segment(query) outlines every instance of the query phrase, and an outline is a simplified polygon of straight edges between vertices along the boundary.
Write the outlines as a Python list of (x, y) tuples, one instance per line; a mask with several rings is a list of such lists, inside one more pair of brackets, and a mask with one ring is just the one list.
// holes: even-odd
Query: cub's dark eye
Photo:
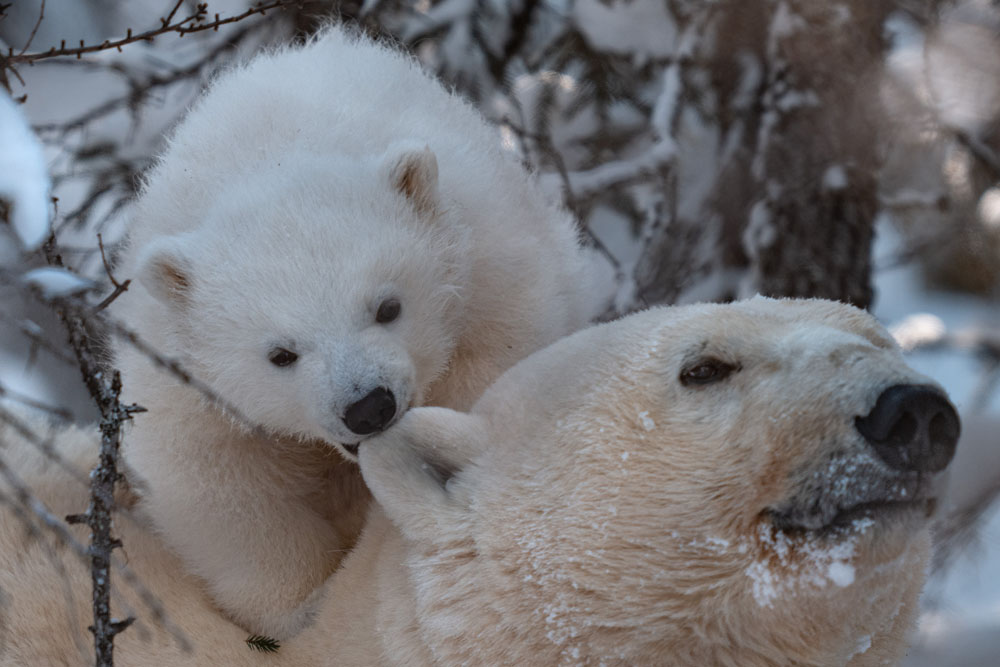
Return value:
[(274, 348), (268, 355), (268, 358), (271, 363), (277, 366), (282, 367), (288, 366), (295, 362), (298, 358), (297, 354), (284, 348)]
[(723, 380), (735, 371), (739, 371), (739, 366), (712, 358), (702, 358), (687, 366), (681, 371), (680, 378), (681, 384), (687, 386), (708, 384)]
[(377, 310), (375, 319), (377, 323), (384, 324), (389, 323), (397, 319), (401, 311), (401, 304), (399, 300), (395, 298), (388, 298), (381, 302)]

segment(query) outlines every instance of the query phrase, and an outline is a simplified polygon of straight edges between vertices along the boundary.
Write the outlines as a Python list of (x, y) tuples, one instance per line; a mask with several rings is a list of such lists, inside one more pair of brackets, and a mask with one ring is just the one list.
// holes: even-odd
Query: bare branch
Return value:
[[(26, 338), (31, 342), (33, 347), (39, 347), (44, 349), (60, 360), (67, 363), (76, 364), (75, 359), (64, 350), (56, 346), (45, 336), (44, 331), (38, 324), (29, 320), (18, 320), (9, 316), (6, 313), (0, 312), (0, 322), (5, 322), (17, 328), (20, 334)], [(3, 276), (0, 276), (0, 280), (3, 280)]]
[[(96, 667), (113, 667), (113, 638), (132, 623), (114, 620), (110, 613), (112, 551), (122, 543), (112, 535), (115, 485), (119, 479), (118, 462), (122, 425), (141, 409), (136, 406), (125, 406), (120, 402), (121, 384), (119, 372), (111, 371), (109, 379), (107, 370), (98, 362), (94, 343), (85, 326), (81, 312), (65, 305), (59, 312), (78, 363), (84, 382), (101, 412), (101, 442), (99, 462), (91, 473), (90, 502), (85, 513), (79, 516), (91, 529), (89, 554), (91, 559), (94, 622), (90, 629), (94, 636)], [(54, 238), (48, 242), (45, 251), (49, 264), (63, 266), (62, 258), (52, 250)]]
[(127, 279), (121, 284), (114, 276), (105, 254), (105, 250), (103, 242), (102, 236), (99, 232), (97, 236), (102, 262), (107, 276), (114, 287), (114, 291), (93, 308), (92, 312), (95, 313), (105, 309), (124, 292), (128, 289), (132, 279)]
[(222, 26), (240, 21), (255, 15), (265, 15), (267, 11), (301, 5), (302, 0), (275, 0), (255, 5), (240, 14), (223, 18), (216, 14), (214, 20), (204, 22), (208, 12), (208, 2), (196, 5), (195, 12), (184, 18), (171, 22), (177, 11), (183, 2), (179, 0), (167, 17), (160, 18), (161, 26), (135, 35), (130, 28), (125, 37), (117, 40), (106, 40), (100, 44), (87, 45), (81, 40), (80, 46), (67, 48), (64, 40), (59, 48), (53, 47), (47, 51), (15, 54), (11, 51), (7, 56), (0, 56), (0, 66), (8, 69), (13, 65), (34, 63), (45, 59), (59, 57), (74, 57), (79, 58), (86, 54), (113, 49), (121, 51), (121, 47), (141, 41), (151, 42), (155, 37), (170, 33), (174, 33), (180, 36), (210, 30), (216, 31)]
[(0, 382), (0, 398), (5, 398), (34, 409), (45, 412), (62, 421), (71, 421), (74, 417), (67, 409), (56, 406), (49, 405), (31, 397), (9, 389), (5, 387)]
[(17, 434), (78, 481), (85, 486), (89, 484), (89, 480), (86, 474), (61, 456), (53, 447), (54, 442), (52, 438), (42, 438), (23, 421), (13, 413), (0, 406), (0, 421), (10, 426)]
[(221, 396), (208, 385), (193, 375), (176, 360), (165, 356), (155, 349), (139, 336), (137, 332), (118, 321), (111, 320), (106, 322), (108, 327), (112, 333), (131, 345), (144, 355), (156, 365), (184, 383), (189, 385), (197, 391), (213, 405), (228, 415), (233, 421), (257, 435), (265, 435), (262, 427), (251, 420), (243, 414), (241, 410)]
[(18, 55), (24, 55), (30, 47), (44, 18), (45, 6), (45, 0), (41, 0), (38, 18), (24, 46)]
[(123, 108), (135, 109), (155, 91), (164, 88), (168, 88), (181, 81), (197, 77), (224, 54), (232, 51), (234, 47), (256, 31), (262, 29), (262, 24), (258, 23), (246, 26), (228, 39), (214, 47), (190, 66), (176, 69), (166, 74), (143, 77), (127, 76), (130, 89), (128, 94), (109, 100), (70, 120), (62, 122), (36, 125), (32, 129), (41, 134), (54, 132), (61, 137), (74, 130), (84, 128), (92, 122)]

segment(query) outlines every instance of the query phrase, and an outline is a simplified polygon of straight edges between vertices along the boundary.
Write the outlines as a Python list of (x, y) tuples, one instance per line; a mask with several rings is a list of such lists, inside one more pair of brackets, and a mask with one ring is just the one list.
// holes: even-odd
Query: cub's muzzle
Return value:
[(368, 435), (385, 429), (395, 416), (397, 407), (394, 395), (391, 391), (382, 387), (375, 389), (356, 402), (347, 407), (343, 419), (346, 426), (354, 433), (358, 435)]

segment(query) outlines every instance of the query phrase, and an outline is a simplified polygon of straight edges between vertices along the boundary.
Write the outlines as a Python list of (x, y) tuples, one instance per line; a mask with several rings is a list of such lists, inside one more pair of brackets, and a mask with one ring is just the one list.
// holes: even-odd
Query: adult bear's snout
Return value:
[(960, 431), (959, 417), (947, 397), (936, 388), (923, 385), (895, 385), (882, 392), (868, 416), (855, 418), (856, 428), (888, 466), (901, 471), (934, 473), (943, 470), (953, 458)]

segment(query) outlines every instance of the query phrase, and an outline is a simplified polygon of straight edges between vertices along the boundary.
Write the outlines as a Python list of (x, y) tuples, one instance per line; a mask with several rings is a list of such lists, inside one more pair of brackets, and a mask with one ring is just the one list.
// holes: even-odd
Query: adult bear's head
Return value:
[(445, 664), (672, 664), (676, 665), (883, 664), (900, 660), (915, 612), (929, 548), (928, 520), (959, 433), (957, 415), (938, 385), (909, 368), (891, 338), (871, 316), (850, 306), (824, 301), (778, 301), (760, 298), (734, 304), (655, 309), (575, 334), (520, 362), (491, 387), (468, 415), (435, 408), (415, 409), (390, 431), (360, 447), (362, 473), (380, 505), (412, 545), (406, 563), (414, 575), (421, 635)]

